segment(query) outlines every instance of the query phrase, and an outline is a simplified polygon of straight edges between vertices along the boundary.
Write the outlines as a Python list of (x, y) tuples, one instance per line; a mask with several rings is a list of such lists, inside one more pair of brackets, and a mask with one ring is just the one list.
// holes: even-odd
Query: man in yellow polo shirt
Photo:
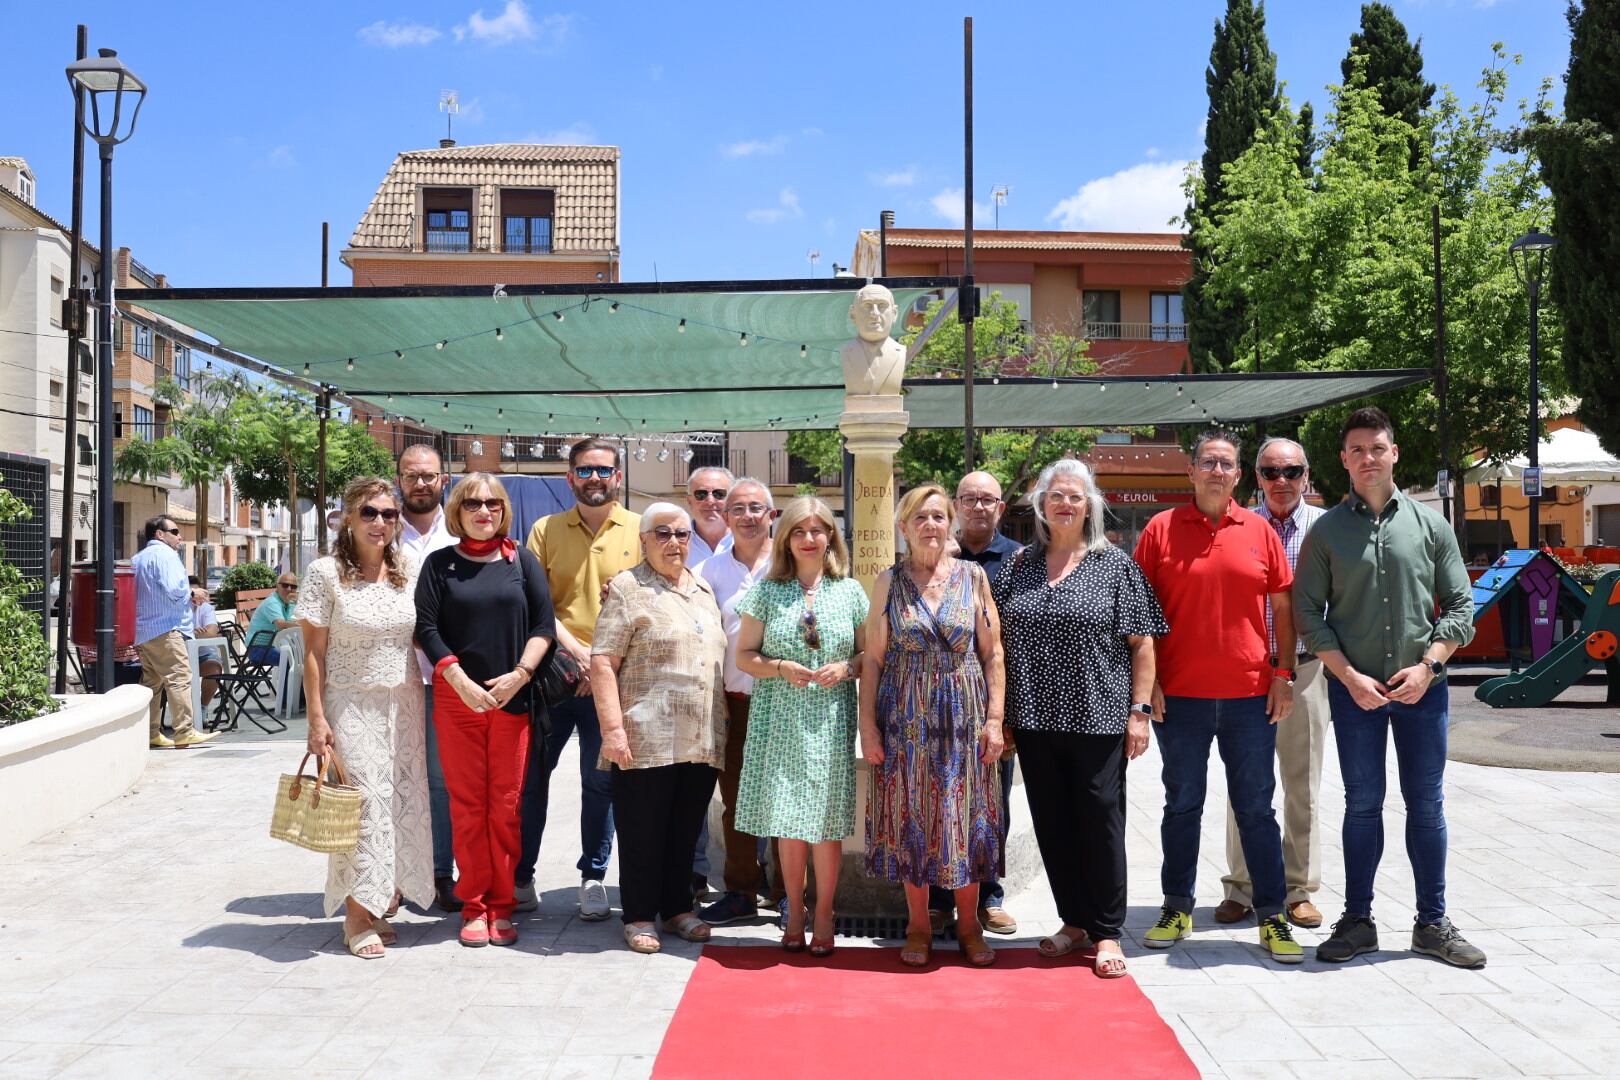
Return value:
[[(575, 508), (539, 519), (530, 530), (526, 543), (545, 569), (557, 621), (557, 646), (571, 652), (582, 668), (589, 670), (591, 645), (604, 585), (620, 572), (641, 562), (640, 518), (618, 502), (622, 480), (616, 443), (592, 438), (571, 447), (567, 482), (576, 499)], [(542, 754), (532, 751), (523, 793), (521, 857), (515, 872), (517, 911), (533, 910), (538, 904), (533, 874), (546, 821), (549, 779), (572, 732), (578, 731), (582, 787), (579, 909), (582, 919), (601, 920), (611, 915), (604, 879), (612, 848), (613, 828), (610, 774), (595, 768), (602, 737), (587, 679), (574, 699), (550, 711), (551, 730)]]

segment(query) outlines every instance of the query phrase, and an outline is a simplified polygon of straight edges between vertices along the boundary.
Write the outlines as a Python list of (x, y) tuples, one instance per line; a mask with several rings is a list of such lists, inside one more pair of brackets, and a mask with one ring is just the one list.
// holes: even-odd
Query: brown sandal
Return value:
[(995, 962), (996, 953), (986, 944), (982, 928), (975, 917), (971, 924), (959, 922), (957, 933), (959, 950), (970, 965), (976, 967), (989, 967)]
[(907, 931), (906, 942), (900, 953), (900, 959), (903, 964), (913, 967), (925, 967), (931, 959), (932, 937), (930, 931)]

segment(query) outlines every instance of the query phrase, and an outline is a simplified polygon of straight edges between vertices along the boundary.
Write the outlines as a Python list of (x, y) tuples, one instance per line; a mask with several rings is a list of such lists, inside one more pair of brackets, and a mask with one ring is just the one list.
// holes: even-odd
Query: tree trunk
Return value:
[(194, 488), (197, 515), (196, 558), (197, 576), (206, 589), (208, 570), (206, 550), (207, 546), (207, 483), (198, 483)]
[(286, 461), (289, 479), (288, 505), (290, 518), (289, 523), (290, 548), (287, 564), (292, 573), (297, 574), (301, 569), (299, 562), (301, 552), (300, 541), (300, 517), (298, 508), (297, 483), (297, 468), (290, 456)]

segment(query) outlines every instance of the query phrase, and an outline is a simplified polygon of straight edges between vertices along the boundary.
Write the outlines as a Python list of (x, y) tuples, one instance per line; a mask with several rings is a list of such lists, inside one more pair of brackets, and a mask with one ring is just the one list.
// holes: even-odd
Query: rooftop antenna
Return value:
[(453, 137), (452, 124), (453, 116), (459, 112), (459, 100), (458, 93), (455, 89), (441, 90), (439, 101), (439, 111), (446, 113), (447, 132), (446, 137), (441, 143), (441, 147), (450, 147), (455, 145)]
[(811, 266), (811, 276), (814, 277), (817, 263), (821, 257), (821, 251), (813, 249), (806, 252), (806, 257)]
[(995, 185), (992, 191), (992, 196), (994, 204), (994, 227), (999, 229), (999, 209), (1007, 202), (1011, 189), (1010, 185)]

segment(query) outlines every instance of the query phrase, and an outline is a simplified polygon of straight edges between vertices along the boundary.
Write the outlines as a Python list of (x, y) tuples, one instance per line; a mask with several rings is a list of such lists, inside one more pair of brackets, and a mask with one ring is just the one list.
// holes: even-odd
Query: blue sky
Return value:
[[(136, 136), (116, 154), (116, 241), (179, 286), (317, 285), (321, 221), (331, 221), (334, 252), (342, 247), (397, 151), (430, 147), (445, 133), (439, 91), (459, 91), (458, 142), (557, 141), (615, 144), (623, 148), (623, 277), (632, 280), (826, 275), (850, 257), (857, 231), (892, 207), (901, 226), (958, 225), (961, 211), (961, 15), (975, 14), (977, 193), (986, 227), (992, 186), (1010, 185), (1003, 228), (1159, 228), (1178, 206), (1178, 163), (1201, 154), (1205, 64), (1221, 1), (1011, 2), (977, 11), (930, 3), (572, 5), (534, 0), (470, 0), (248, 4), (171, 0), (143, 4), (82, 2), (11, 6), (0, 153), (27, 156), (38, 176), (40, 206), (65, 221), (69, 212), (72, 104), (64, 76), (78, 21), (90, 26), (90, 48), (113, 47), (152, 87)], [(1423, 46), (1427, 76), (1470, 100), (1494, 40), (1523, 55), (1509, 97), (1532, 96), (1539, 78), (1563, 75), (1569, 47), (1563, 0), (1398, 0), (1394, 8)], [(1272, 0), (1267, 30), (1291, 99), (1323, 106), (1359, 17), (1359, 0)], [(86, 231), (97, 223), (92, 147)], [(333, 259), (332, 284), (349, 284), (349, 272)]]

